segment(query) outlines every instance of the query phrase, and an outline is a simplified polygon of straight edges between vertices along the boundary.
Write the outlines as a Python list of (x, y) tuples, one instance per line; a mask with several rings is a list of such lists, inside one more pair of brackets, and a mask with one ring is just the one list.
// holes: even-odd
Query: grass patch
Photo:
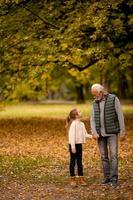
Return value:
[(53, 163), (53, 160), (48, 157), (42, 156), (34, 157), (36, 158), (17, 156), (13, 157), (9, 156), (0, 156), (0, 173), (1, 181), (3, 181), (3, 179), (7, 182), (8, 182), (12, 180), (20, 180), (36, 183), (57, 183), (61, 184), (66, 181), (67, 174), (63, 172), (65, 174), (62, 174), (62, 165), (64, 169), (64, 167), (63, 163), (60, 162), (58, 166), (56, 165), (58, 164)]
[(90, 112), (91, 107), (89, 103), (88, 105), (83, 104), (77, 105), (79, 104), (72, 104), (68, 105), (60, 104), (46, 104), (42, 105), (38, 104), (33, 105), (31, 104), (19, 104), (17, 105), (10, 105), (6, 106), (1, 110), (0, 115), (1, 119), (3, 116), (4, 118), (9, 117), (64, 117), (62, 118), (66, 117), (71, 109), (76, 107), (80, 109), (83, 113), (84, 116), (88, 116), (88, 112), (89, 114)]
[(28, 157), (17, 156), (13, 157), (9, 156), (0, 156), (0, 172), (1, 176), (5, 176), (9, 178), (24, 178), (28, 179), (36, 169), (43, 167), (44, 168), (48, 168), (52, 163), (52, 159), (51, 159), (47, 157), (39, 157), (39, 156), (34, 158)]
[(37, 183), (44, 183), (53, 184), (64, 185), (68, 178), (64, 173), (64, 176), (56, 175), (51, 175), (53, 176), (49, 175), (45, 175), (39, 176), (35, 178), (32, 177), (30, 180), (32, 181), (30, 182)]
[[(59, 117), (63, 118), (66, 117), (71, 109), (76, 107), (82, 111), (84, 117), (88, 117), (88, 115), (90, 115), (92, 107), (92, 106), (91, 102), (89, 102), (85, 104), (78, 104), (74, 103), (68, 104), (23, 104), (11, 105), (7, 105), (2, 108), (0, 112), (0, 116), (1, 118), (5, 118), (26, 117)], [(124, 112), (125, 113), (132, 114), (133, 112), (133, 103), (130, 102), (129, 104), (123, 102), (122, 104), (122, 108)]]

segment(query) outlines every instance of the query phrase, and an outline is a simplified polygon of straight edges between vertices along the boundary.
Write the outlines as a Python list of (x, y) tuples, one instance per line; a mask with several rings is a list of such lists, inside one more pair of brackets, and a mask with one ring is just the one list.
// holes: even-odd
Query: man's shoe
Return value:
[(113, 188), (116, 188), (118, 186), (118, 182), (116, 181), (111, 181), (110, 184)]
[(100, 183), (105, 184), (106, 184), (110, 183), (110, 179), (105, 179)]

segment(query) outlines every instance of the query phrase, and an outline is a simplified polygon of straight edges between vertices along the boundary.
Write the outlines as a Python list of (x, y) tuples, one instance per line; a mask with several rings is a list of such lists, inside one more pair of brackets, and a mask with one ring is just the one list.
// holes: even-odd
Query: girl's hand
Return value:
[(88, 138), (92, 139), (94, 137), (92, 135), (87, 133), (86, 136), (86, 138)]
[(72, 149), (72, 153), (75, 154), (76, 153), (76, 149)]

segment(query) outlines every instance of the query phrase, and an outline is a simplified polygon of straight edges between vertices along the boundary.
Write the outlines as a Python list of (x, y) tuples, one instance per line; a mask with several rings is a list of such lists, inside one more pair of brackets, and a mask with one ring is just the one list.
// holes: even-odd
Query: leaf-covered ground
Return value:
[[(131, 200), (133, 196), (133, 134), (132, 130), (133, 126), (132, 122), (133, 116), (129, 116), (126, 118), (127, 136), (126, 141), (119, 143), (119, 187), (115, 189), (112, 188), (108, 185), (103, 187), (100, 183), (103, 177), (100, 158), (98, 148), (95, 141), (90, 139), (87, 142), (84, 146), (83, 154), (84, 172), (88, 185), (87, 187), (83, 187), (79, 186), (75, 188), (71, 188), (69, 184), (69, 157), (67, 139), (67, 134), (65, 130), (65, 120), (63, 119), (38, 118), (24, 119), (1, 119), (0, 122), (0, 200), (74, 200), (91, 200), (95, 199), (106, 200), (110, 200), (114, 199), (121, 200)], [(90, 130), (86, 119), (85, 121), (88, 131)]]

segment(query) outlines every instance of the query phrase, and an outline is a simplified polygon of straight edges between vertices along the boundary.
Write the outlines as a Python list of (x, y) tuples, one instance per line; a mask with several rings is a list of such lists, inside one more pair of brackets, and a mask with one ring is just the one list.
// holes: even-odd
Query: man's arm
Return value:
[(90, 118), (90, 122), (91, 130), (93, 138), (97, 139), (99, 136), (99, 135), (96, 130), (95, 125), (94, 113), (94, 109), (92, 109), (91, 117)]
[(115, 100), (115, 107), (119, 122), (120, 128), (120, 136), (125, 137), (125, 125), (124, 118), (122, 110), (119, 99), (116, 97)]

